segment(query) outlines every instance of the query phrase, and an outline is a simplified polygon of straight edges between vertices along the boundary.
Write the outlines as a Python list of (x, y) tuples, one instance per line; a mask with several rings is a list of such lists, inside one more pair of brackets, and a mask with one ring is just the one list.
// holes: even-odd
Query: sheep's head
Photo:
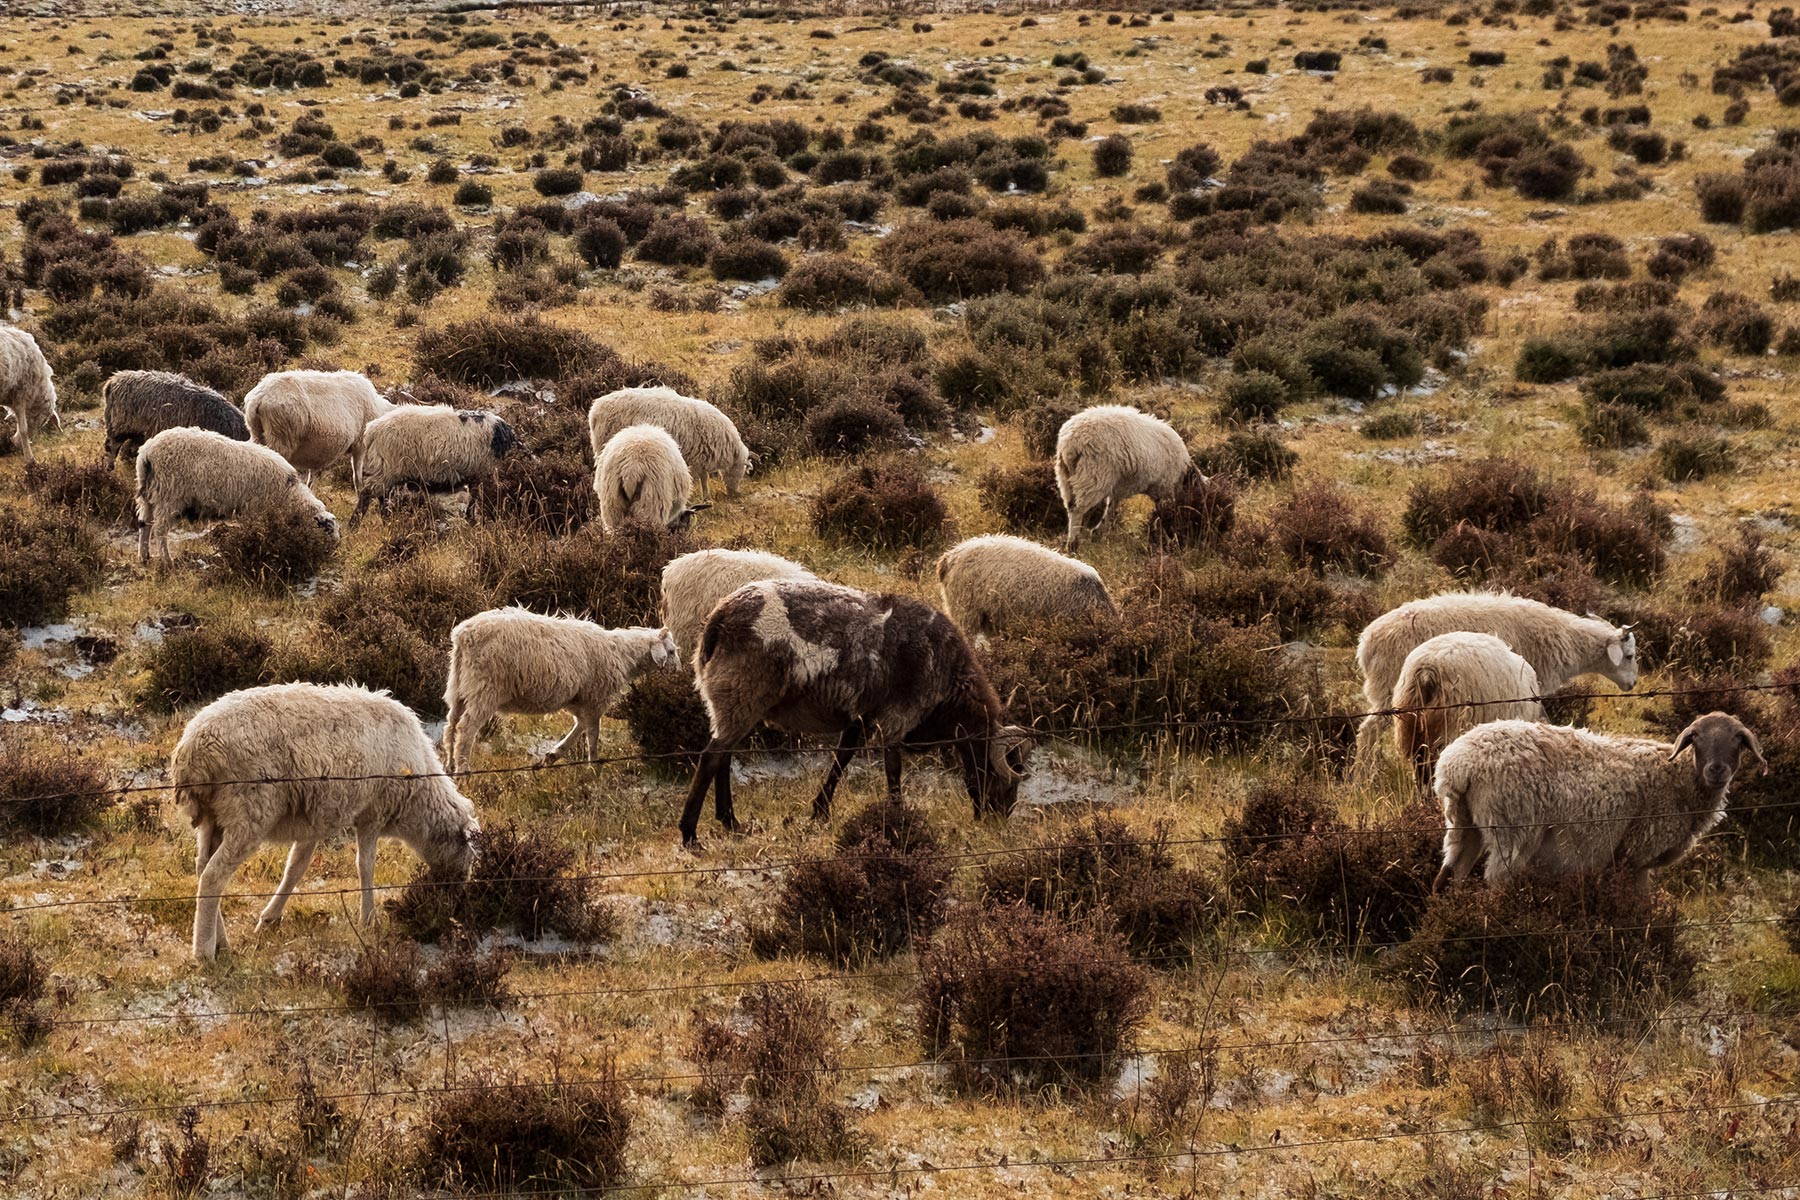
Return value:
[(1628, 691), (1634, 687), (1638, 677), (1637, 645), (1634, 632), (1627, 627), (1620, 629), (1608, 643), (1605, 650), (1605, 660), (1599, 671), (1622, 689)]
[(1699, 717), (1680, 733), (1669, 756), (1671, 763), (1686, 749), (1693, 750), (1695, 781), (1706, 790), (1721, 791), (1730, 784), (1740, 765), (1741, 755), (1751, 754), (1765, 776), (1770, 770), (1755, 734), (1738, 719), (1727, 713), (1716, 711)]
[(1028, 776), (1027, 758), (1036, 736), (1029, 729), (1014, 725), (997, 727), (988, 741), (983, 801), (985, 812), (1009, 816), (1016, 801), (1019, 784)]
[(684, 531), (690, 527), (694, 514), (711, 506), (710, 502), (703, 502), (685, 508), (669, 522), (668, 527), (671, 531)]
[(650, 650), (650, 662), (653, 667), (660, 669), (672, 668), (679, 664), (679, 653), (674, 639), (668, 628), (657, 630), (657, 637)]

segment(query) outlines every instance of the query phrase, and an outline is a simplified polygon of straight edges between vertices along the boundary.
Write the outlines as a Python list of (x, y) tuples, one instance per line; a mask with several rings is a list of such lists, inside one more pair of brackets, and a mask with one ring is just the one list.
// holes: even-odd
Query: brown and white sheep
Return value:
[(698, 476), (703, 500), (710, 500), (710, 475), (721, 474), (728, 496), (737, 497), (741, 483), (753, 465), (753, 458), (729, 416), (708, 402), (682, 394), (666, 386), (621, 388), (596, 399), (589, 409), (590, 439), (596, 459), (616, 433), (633, 425), (648, 424), (663, 428), (675, 440), (690, 471)]
[(903, 746), (948, 745), (958, 757), (976, 816), (1009, 814), (1025, 771), (1024, 757), (1032, 738), (1028, 730), (1004, 724), (1001, 705), (962, 632), (944, 614), (917, 600), (893, 594), (867, 593), (818, 581), (778, 580), (747, 584), (723, 600), (707, 619), (695, 660), (697, 685), (711, 719), (712, 737), (702, 755), (685, 801), (680, 826), (683, 844), (696, 845), (699, 812), (709, 788), (714, 791), (716, 817), (728, 832), (738, 829), (730, 793), (730, 760), (735, 747), (762, 721), (795, 733), (840, 735), (836, 753), (812, 808), (814, 819), (826, 819), (841, 774), (866, 738), (882, 746), (889, 795), (900, 796)]
[(258, 930), (278, 924), (320, 841), (347, 829), (355, 830), (364, 924), (375, 919), (373, 892), (378, 838), (389, 835), (404, 840), (440, 880), (466, 876), (479, 823), (472, 805), (449, 781), (414, 712), (386, 694), (357, 687), (291, 683), (232, 692), (201, 709), (188, 723), (171, 758), (171, 776), (176, 802), (196, 829), (198, 885), (192, 949), (195, 959), (206, 962), (228, 945), (220, 911), (224, 890), (241, 865), (267, 841), (292, 842), (281, 882), (259, 918)]
[(967, 539), (943, 553), (936, 566), (946, 613), (969, 635), (990, 635), (1016, 619), (1112, 617), (1117, 611), (1097, 571), (1089, 565), (1026, 539), (1006, 535), (990, 535)]
[(106, 436), (104, 450), (106, 467), (113, 467), (123, 449), (137, 450), (151, 437), (170, 428), (189, 427), (204, 429), (238, 441), (249, 441), (249, 430), (242, 412), (223, 395), (181, 375), (163, 371), (126, 370), (113, 373), (102, 387)]
[[(1647, 887), (1651, 870), (1677, 863), (1723, 818), (1729, 787), (1746, 753), (1767, 773), (1769, 769), (1755, 734), (1732, 715), (1715, 711), (1694, 720), (1672, 744), (1648, 739), (1602, 734), (1578, 728), (1511, 720), (1478, 725), (1446, 748), (1438, 762), (1434, 786), (1445, 816), (1444, 862), (1433, 886), (1466, 878), (1485, 851), (1485, 879), (1496, 884), (1530, 871), (1574, 873), (1620, 866), (1635, 870), (1640, 886)], [(1677, 761), (1691, 750), (1691, 764)]]
[(167, 529), (176, 519), (224, 518), (285, 506), (337, 535), (336, 518), (300, 479), (294, 467), (271, 449), (197, 428), (179, 427), (154, 435), (141, 447), (136, 464), (140, 560), (148, 565), (154, 540), (165, 563), (169, 560)]
[(35, 461), (32, 440), (34, 435), (50, 426), (61, 429), (52, 369), (35, 340), (28, 332), (10, 325), (0, 325), (0, 408), (11, 415), (15, 423), (13, 442), (28, 464)]
[[(1394, 708), (1394, 690), (1406, 658), (1414, 648), (1433, 637), (1452, 632), (1492, 633), (1530, 664), (1537, 676), (1541, 696), (1554, 693), (1582, 674), (1601, 674), (1627, 691), (1636, 684), (1637, 666), (1635, 634), (1598, 618), (1580, 616), (1533, 600), (1501, 592), (1443, 593), (1401, 605), (1371, 622), (1358, 640), (1357, 661), (1370, 711)], [(1371, 715), (1360, 723), (1352, 769), (1353, 778), (1368, 778), (1374, 768), (1385, 717)]]
[(613, 436), (600, 451), (596, 463), (594, 484), (603, 530), (613, 533), (629, 519), (673, 529), (686, 528), (694, 512), (709, 505), (688, 506), (693, 481), (675, 439), (657, 425), (641, 424), (630, 426)]
[(1543, 721), (1537, 676), (1530, 664), (1494, 635), (1461, 632), (1439, 635), (1419, 645), (1406, 657), (1393, 697), (1396, 714), (1396, 743), (1402, 760), (1413, 763), (1420, 790), (1429, 788), (1437, 757), (1442, 748), (1474, 726), (1495, 720)]
[(386, 501), (394, 491), (410, 487), (433, 491), (453, 491), (472, 486), (483, 476), (492, 474), (501, 458), (518, 447), (518, 439), (510, 425), (492, 412), (433, 405), (402, 406), (368, 423), (364, 433), (363, 461), (352, 525), (357, 524), (373, 501)]
[(678, 556), (666, 565), (661, 576), (661, 614), (665, 626), (673, 636), (681, 663), (691, 664), (705, 620), (721, 600), (745, 584), (774, 579), (816, 579), (807, 568), (777, 555), (758, 551), (709, 548)]
[(543, 616), (515, 607), (483, 612), (458, 624), (452, 631), (446, 700), (449, 714), (442, 742), (450, 771), (469, 770), (476, 738), (489, 720), (499, 713), (540, 714), (569, 711), (576, 715), (573, 729), (547, 753), (546, 761), (554, 762), (572, 747), (577, 758), (591, 758), (598, 752), (598, 722), (633, 679), (647, 669), (672, 666), (676, 660), (674, 641), (665, 630), (646, 628), (607, 629), (582, 619)]
[(268, 374), (246, 394), (244, 409), (252, 440), (275, 450), (302, 472), (310, 486), (314, 474), (348, 454), (353, 486), (359, 486), (363, 462), (365, 429), (369, 422), (397, 407), (381, 396), (367, 378), (354, 371), (293, 370)]
[(1086, 517), (1096, 509), (1102, 510), (1096, 529), (1116, 518), (1117, 506), (1127, 498), (1144, 493), (1157, 500), (1169, 494), (1193, 468), (1192, 457), (1182, 437), (1167, 422), (1129, 406), (1109, 405), (1088, 408), (1070, 417), (1059, 430), (1053, 468), (1068, 517), (1067, 548), (1075, 550), (1084, 534)]

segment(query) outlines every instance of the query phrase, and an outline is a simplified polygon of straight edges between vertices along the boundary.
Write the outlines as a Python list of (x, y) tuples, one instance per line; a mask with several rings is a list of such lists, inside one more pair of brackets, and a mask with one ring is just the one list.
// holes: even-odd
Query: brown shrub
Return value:
[(46, 989), (50, 973), (23, 931), (0, 931), (0, 1031), (18, 1046), (26, 1046), (40, 1039), (48, 1027), (37, 1007)]
[(537, 316), (514, 317), (486, 316), (427, 329), (418, 336), (414, 355), (419, 371), (482, 390), (519, 379), (561, 379), (597, 369), (618, 356), (610, 349), (583, 332), (554, 325)]
[(473, 534), (473, 568), (478, 579), (493, 591), (494, 605), (516, 604), (542, 612), (567, 611), (608, 627), (655, 624), (659, 607), (662, 568), (672, 559), (692, 548), (685, 534), (634, 521), (607, 535), (592, 523), (564, 538), (546, 539), (500, 523), (485, 524)]
[(441, 1094), (428, 1108), (417, 1131), (416, 1163), (427, 1186), (481, 1191), (607, 1189), (627, 1178), (626, 1149), (632, 1124), (624, 1087), (617, 1079), (610, 1059), (591, 1078), (565, 1082), (558, 1072), (542, 1083), (503, 1083), (480, 1075), (467, 1086)]
[(1037, 254), (1015, 233), (999, 230), (979, 220), (920, 221), (900, 227), (881, 242), (881, 256), (887, 266), (930, 300), (943, 303), (1001, 292), (1022, 292), (1043, 279), (1044, 268)]
[(1385, 967), (1418, 1002), (1498, 1011), (1514, 1019), (1656, 1011), (1691, 980), (1697, 960), (1680, 942), (1678, 913), (1666, 898), (1641, 891), (1628, 871), (1545, 878), (1528, 877), (1499, 886), (1464, 884), (1432, 897), (1410, 942), (1397, 950)]
[(1159, 823), (1146, 833), (1135, 833), (1118, 816), (1098, 811), (1055, 832), (1049, 843), (994, 859), (981, 873), (981, 891), (986, 902), (1002, 905), (1020, 903), (1079, 925), (1097, 919), (1120, 934), (1133, 954), (1147, 962), (1168, 964), (1187, 958), (1197, 937), (1208, 931), (1220, 916), (1220, 900), (1210, 882), (1197, 871), (1177, 866), (1169, 847), (1170, 834), (1166, 823)]
[(901, 462), (856, 468), (833, 481), (814, 501), (812, 519), (816, 534), (829, 540), (877, 549), (924, 548), (942, 541), (949, 533), (949, 510), (940, 496), (917, 469)]
[(1357, 574), (1381, 576), (1393, 559), (1390, 545), (1376, 513), (1356, 506), (1345, 492), (1331, 484), (1322, 482), (1298, 488), (1291, 497), (1271, 512), (1271, 534), (1276, 545), (1294, 565), (1317, 571), (1334, 568)]
[(511, 930), (526, 940), (536, 941), (553, 934), (582, 944), (604, 940), (616, 931), (617, 915), (598, 897), (593, 879), (576, 870), (576, 851), (550, 831), (521, 829), (513, 822), (498, 822), (478, 834), (468, 881), (449, 884), (424, 871), (385, 906), (399, 928), (420, 941), (438, 941), (454, 931), (478, 935), (497, 929)]
[(886, 307), (914, 302), (917, 293), (890, 272), (843, 254), (821, 254), (803, 259), (788, 272), (776, 294), (778, 301), (787, 306), (815, 312), (826, 312), (859, 306)]
[(111, 525), (122, 523), (133, 516), (133, 487), (120, 475), (102, 464), (39, 460), (27, 467), (24, 478), (26, 489), (42, 502), (65, 508), (76, 514)]
[(1722, 548), (1716, 558), (1708, 564), (1696, 581), (1693, 593), (1724, 605), (1755, 605), (1776, 586), (1784, 571), (1765, 545), (1762, 534), (1755, 526), (1747, 524), (1739, 527), (1737, 542)]
[(1147, 524), (1151, 545), (1163, 550), (1178, 548), (1218, 548), (1231, 533), (1236, 523), (1237, 489), (1226, 476), (1207, 476), (1192, 470), (1170, 494), (1156, 501)]
[(109, 773), (91, 756), (79, 754), (68, 748), (39, 742), (12, 733), (0, 747), (0, 831), (35, 836), (57, 836), (84, 828), (117, 802), (118, 796), (109, 790)]
[(209, 701), (227, 693), (270, 681), (273, 644), (267, 635), (249, 625), (225, 620), (166, 630), (161, 641), (151, 645), (144, 654), (144, 677), (138, 689), (138, 699), (151, 711), (165, 713)]
[(1088, 932), (1021, 905), (999, 908), (972, 904), (958, 910), (920, 953), (919, 1027), (926, 1052), (948, 1066), (953, 1080), (964, 1088), (1005, 1090), (1018, 1086), (1093, 1085), (1109, 1079), (1149, 1012), (1148, 976), (1129, 960), (1116, 935)]
[(593, 471), (580, 458), (550, 453), (523, 454), (515, 453), (501, 458), (495, 470), (480, 477), (471, 489), (470, 511), (487, 520), (494, 520), (545, 535), (564, 536), (582, 527), (593, 517), (595, 496), (592, 483)]
[(71, 596), (98, 582), (105, 562), (105, 547), (99, 536), (73, 513), (15, 506), (0, 512), (0, 625), (23, 627), (47, 623), (66, 617)]
[(320, 527), (311, 515), (275, 509), (261, 509), (215, 526), (209, 537), (219, 569), (229, 578), (266, 592), (278, 594), (289, 592), (314, 580), (336, 550), (337, 540), (331, 531)]
[(1018, 468), (995, 467), (985, 471), (978, 480), (977, 491), (983, 508), (999, 517), (1008, 530), (1046, 534), (1061, 531), (1065, 525), (1065, 515), (1052, 463), (1034, 462)]

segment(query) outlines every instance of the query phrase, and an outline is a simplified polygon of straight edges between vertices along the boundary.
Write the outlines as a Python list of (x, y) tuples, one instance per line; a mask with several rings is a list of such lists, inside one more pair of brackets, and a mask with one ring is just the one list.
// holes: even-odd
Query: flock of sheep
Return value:
[[(1033, 737), (1010, 723), (969, 642), (1024, 618), (1117, 619), (1104, 582), (1088, 564), (1023, 538), (987, 535), (959, 543), (937, 565), (945, 611), (908, 597), (843, 588), (771, 553), (706, 548), (671, 561), (662, 575), (662, 628), (605, 629), (586, 621), (507, 608), (478, 614), (452, 630), (443, 763), (414, 713), (382, 692), (292, 682), (224, 695), (191, 718), (170, 763), (177, 801), (197, 830), (198, 897), (192, 952), (205, 961), (226, 944), (218, 903), (235, 870), (266, 841), (292, 842), (283, 878), (258, 927), (275, 924), (322, 838), (355, 829), (365, 920), (373, 919), (374, 848), (380, 836), (400, 837), (442, 879), (466, 875), (479, 819), (450, 774), (469, 770), (480, 730), (499, 713), (573, 713), (575, 725), (549, 755), (595, 756), (600, 718), (641, 671), (689, 663), (712, 726), (678, 823), (684, 843), (697, 846), (699, 811), (711, 791), (719, 824), (732, 831), (731, 753), (759, 723), (839, 739), (813, 810), (823, 820), (845, 766), (866, 743), (881, 747), (890, 795), (900, 795), (903, 749), (942, 746), (956, 757), (977, 818), (1011, 811)], [(1464, 879), (1484, 853), (1490, 881), (1528, 870), (1654, 869), (1678, 861), (1719, 819), (1744, 754), (1768, 771), (1754, 732), (1723, 712), (1697, 718), (1672, 744), (1548, 725), (1538, 698), (1590, 673), (1630, 690), (1637, 680), (1637, 645), (1631, 630), (1507, 594), (1449, 593), (1399, 606), (1365, 628), (1356, 653), (1370, 714), (1359, 728), (1353, 774), (1368, 778), (1389, 716), (1400, 753), (1442, 803), (1446, 825), (1441, 881)], [(177, 518), (232, 516), (282, 506), (336, 532), (336, 520), (309, 488), (312, 474), (348, 457), (357, 517), (398, 489), (470, 487), (519, 441), (495, 413), (390, 403), (356, 372), (287, 371), (269, 375), (248, 393), (242, 413), (220, 394), (167, 372), (117, 373), (104, 387), (107, 460), (134, 446), (142, 559)], [(609, 533), (629, 518), (679, 528), (709, 501), (712, 474), (735, 496), (754, 461), (725, 412), (666, 388), (628, 388), (595, 400), (589, 415), (601, 522)], [(1056, 439), (1055, 468), (1073, 549), (1132, 495), (1168, 496), (1195, 469), (1183, 438), (1164, 421), (1127, 406), (1096, 406), (1069, 418)], [(0, 326), (0, 395), (17, 419), (16, 442), (29, 460), (32, 434), (58, 423), (49, 366), (28, 334)], [(696, 472), (704, 501), (690, 503)]]

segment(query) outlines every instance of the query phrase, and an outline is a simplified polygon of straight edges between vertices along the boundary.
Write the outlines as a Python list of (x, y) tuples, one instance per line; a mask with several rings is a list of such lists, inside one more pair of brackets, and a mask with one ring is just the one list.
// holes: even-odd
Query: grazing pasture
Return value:
[[(558, 1190), (650, 1195), (1440, 1197), (1777, 1195), (1800, 1186), (1800, 808), (1795, 476), (1800, 327), (1800, 25), (1791, 8), (1494, 0), (1463, 6), (928, 7), (528, 6), (448, 13), (393, 5), (25, 0), (0, 13), (0, 318), (0, 404), (19, 412), (0, 431), (0, 1195), (396, 1197)], [(1410, 600), (1496, 589), (1597, 618), (1592, 669), (1544, 701), (1548, 721), (1664, 742), (1699, 727), (1709, 770), (1731, 780), (1725, 817), (1684, 857), (1433, 889), (1444, 819), (1382, 727), (1371, 769), (1350, 771), (1365, 698), (1355, 647), (1368, 624)], [(458, 749), (456, 846), (393, 820), (275, 815), (224, 889), (225, 946), (196, 963), (196, 836), (170, 787), (170, 757), (193, 715), (227, 693), (288, 682), (384, 689), (442, 738), (453, 628), (508, 605), (640, 632), (600, 687), (510, 660), (510, 708)], [(1002, 555), (957, 579), (970, 611), (1004, 614), (967, 634), (907, 603), (906, 661), (843, 666), (885, 636), (875, 609), (810, 583), (763, 589), (818, 603), (737, 600), (709, 643), (686, 592), (678, 644), (732, 654), (736, 689), (793, 710), (840, 683), (876, 691), (893, 728), (819, 720), (747, 733), (716, 780), (741, 826), (684, 849), (677, 825), (710, 725), (690, 672), (661, 637), (664, 566), (707, 547), (777, 554), (828, 582), (941, 605), (939, 555), (967, 539), (1004, 533), (1067, 549), (1059, 432), (1096, 405), (1127, 405), (1168, 423), (1193, 459), (1107, 477), (1071, 553), (1099, 573), (1038, 561), (1084, 603), (1009, 603)], [(596, 467), (594, 401), (641, 388), (660, 480), (723, 481), (637, 510)], [(152, 436), (264, 459), (256, 480), (164, 479), (169, 558), (138, 559), (139, 446)], [(210, 749), (211, 793), (289, 800), (331, 787), (332, 723), (301, 731), (290, 778)], [(444, 406), (425, 434), (384, 449), (390, 406)], [(416, 734), (374, 795), (418, 794)], [(971, 806), (969, 779), (1005, 792), (1027, 765), (1010, 818)], [(658, 435), (667, 387), (707, 426)], [(364, 925), (358, 845), (373, 851), (376, 920)], [(829, 767), (831, 817), (809, 821)], [(1586, 820), (1565, 787), (1555, 820)]]

